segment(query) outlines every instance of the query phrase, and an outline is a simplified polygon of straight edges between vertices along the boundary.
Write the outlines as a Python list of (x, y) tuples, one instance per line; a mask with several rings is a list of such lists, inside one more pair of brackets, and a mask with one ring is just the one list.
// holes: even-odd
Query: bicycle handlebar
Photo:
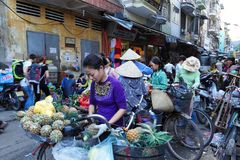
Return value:
[(233, 85), (229, 85), (231, 86), (227, 86), (226, 89), (231, 89), (229, 88), (238, 89), (238, 87)]
[(79, 118), (78, 121), (81, 121), (91, 119), (91, 118), (96, 119), (102, 120), (107, 126), (109, 130), (111, 130), (111, 126), (106, 118), (101, 115), (97, 114), (90, 114), (92, 115), (87, 115), (89, 116)]
[(240, 76), (236, 75), (230, 73), (222, 72), (222, 74), (227, 75), (229, 75), (237, 78), (240, 79)]

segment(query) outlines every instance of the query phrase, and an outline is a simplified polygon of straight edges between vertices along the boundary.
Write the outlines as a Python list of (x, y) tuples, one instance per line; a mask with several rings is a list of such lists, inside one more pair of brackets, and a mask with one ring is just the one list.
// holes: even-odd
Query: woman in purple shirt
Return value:
[[(90, 54), (84, 59), (83, 63), (86, 73), (93, 82), (92, 81), (90, 92), (90, 99), (89, 114), (97, 113), (105, 117), (108, 121), (111, 124), (119, 126), (123, 126), (123, 116), (126, 110), (126, 100), (123, 87), (122, 86), (120, 82), (116, 79), (111, 77), (112, 76), (107, 76), (106, 72), (104, 70), (104, 66), (103, 59), (99, 56), (94, 54)], [(102, 128), (106, 129), (106, 125), (102, 124)]]

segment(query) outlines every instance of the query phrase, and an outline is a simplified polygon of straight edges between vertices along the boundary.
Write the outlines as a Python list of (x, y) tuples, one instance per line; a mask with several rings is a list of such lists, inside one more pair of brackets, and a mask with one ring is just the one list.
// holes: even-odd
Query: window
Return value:
[(85, 28), (89, 28), (89, 23), (88, 19), (87, 19), (80, 17), (75, 17), (75, 25), (78, 26)]
[(60, 22), (64, 22), (64, 14), (61, 12), (60, 12), (46, 8), (45, 13), (45, 18), (47, 19), (54, 20)]
[(19, 1), (17, 1), (16, 4), (16, 12), (19, 13), (28, 15), (33, 16), (39, 17), (41, 16), (40, 13), (40, 7), (36, 5), (34, 5), (27, 3)]
[(169, 22), (171, 19), (171, 6), (170, 8), (171, 4), (169, 3), (164, 2), (162, 7), (162, 11), (161, 12), (162, 16), (166, 17), (166, 18)]

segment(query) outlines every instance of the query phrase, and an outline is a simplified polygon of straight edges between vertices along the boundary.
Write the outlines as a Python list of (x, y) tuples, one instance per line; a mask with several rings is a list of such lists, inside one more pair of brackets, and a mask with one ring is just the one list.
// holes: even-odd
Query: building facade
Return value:
[[(6, 55), (10, 55), (11, 58), (4, 59), (7, 61), (14, 59), (12, 58), (22, 59), (26, 59), (28, 55), (33, 53), (35, 54), (44, 56), (54, 64), (59, 70), (63, 70), (73, 68), (77, 66), (81, 66), (81, 61), (83, 57), (90, 53), (99, 53), (102, 49), (102, 31), (104, 24), (99, 12), (105, 11), (106, 7), (110, 12), (117, 12), (123, 8), (109, 2), (103, 4), (99, 2), (94, 5), (98, 7), (91, 6), (92, 1), (77, 2), (75, 1), (62, 1), (60, 2), (56, 0), (43, 1), (33, 0), (26, 1), (14, 0), (9, 0), (5, 1), (5, 5), (0, 5), (3, 9), (4, 7), (5, 19), (0, 19), (3, 21), (1, 25), (7, 24), (7, 27), (3, 27), (8, 36), (3, 36), (6, 42), (7, 46), (4, 52)], [(13, 11), (6, 8), (10, 7)]]
[[(162, 56), (165, 60), (174, 55), (183, 54), (188, 51), (187, 57), (194, 52), (202, 53), (198, 47), (211, 51), (218, 50), (220, 25), (220, 19), (219, 15), (221, 8), (218, 0), (119, 0), (83, 0), (79, 1), (69, 0), (62, 1), (56, 0), (5, 0), (5, 5), (0, 2), (0, 25), (2, 30), (0, 36), (0, 53), (1, 61), (9, 61), (13, 58), (26, 59), (29, 54), (33, 53), (44, 56), (54, 64), (60, 70), (64, 70), (78, 66), (81, 68), (81, 62), (85, 56), (91, 53), (97, 53), (104, 52), (109, 55), (111, 51), (110, 43), (112, 39), (117, 38), (121, 40), (122, 53), (126, 48), (132, 48), (142, 54), (146, 62), (154, 55)], [(125, 23), (129, 23), (131, 27), (126, 29)], [(8, 6), (12, 11), (7, 8)]]

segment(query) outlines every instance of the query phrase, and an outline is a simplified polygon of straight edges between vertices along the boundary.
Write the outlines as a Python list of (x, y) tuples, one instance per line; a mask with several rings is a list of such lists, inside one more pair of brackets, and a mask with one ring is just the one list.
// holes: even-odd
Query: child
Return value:
[(48, 84), (49, 92), (50, 90), (50, 94), (53, 98), (53, 101), (56, 102), (58, 101), (58, 96), (56, 92), (55, 93), (56, 88), (51, 82)]
[(68, 97), (73, 95), (75, 90), (75, 87), (76, 83), (74, 79), (74, 75), (71, 73), (70, 72), (67, 78), (67, 76), (63, 79), (62, 84), (63, 95), (65, 98), (69, 98)]
[(79, 87), (78, 92), (78, 94), (80, 94), (86, 89), (88, 85), (87, 81), (85, 77), (85, 74), (83, 73), (81, 73), (78, 80), (77, 81), (77, 86)]

